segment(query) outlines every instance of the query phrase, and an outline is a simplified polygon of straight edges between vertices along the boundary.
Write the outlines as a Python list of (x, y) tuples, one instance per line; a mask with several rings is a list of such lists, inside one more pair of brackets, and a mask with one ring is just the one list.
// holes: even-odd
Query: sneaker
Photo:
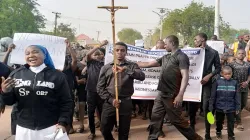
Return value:
[(220, 132), (216, 132), (216, 137), (218, 140), (222, 139), (222, 133)]
[(235, 140), (235, 137), (228, 137), (228, 140)]
[(205, 140), (212, 140), (210, 136), (210, 134), (205, 134)]
[(93, 139), (97, 136), (95, 134), (91, 134), (88, 136), (88, 140), (95, 140)]

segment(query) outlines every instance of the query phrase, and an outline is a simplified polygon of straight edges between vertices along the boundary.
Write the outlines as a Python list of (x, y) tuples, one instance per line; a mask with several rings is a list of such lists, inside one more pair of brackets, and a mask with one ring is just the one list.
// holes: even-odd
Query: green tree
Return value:
[(38, 30), (45, 27), (45, 20), (44, 16), (40, 14), (36, 7), (39, 6), (36, 0), (1, 0), (0, 5), (0, 38), (6, 36), (13, 37), (13, 34), (17, 32), (22, 32), (37, 33), (41, 32)]
[[(182, 39), (181, 41), (187, 40), (190, 44), (193, 44), (193, 40), (196, 34), (200, 32), (206, 33), (210, 38), (213, 34), (214, 30), (214, 7), (212, 6), (204, 6), (204, 4), (200, 2), (196, 2), (192, 1), (189, 5), (182, 9), (176, 9), (169, 12), (163, 23), (163, 36), (166, 36), (171, 34), (176, 35)], [(223, 21), (222, 17), (221, 20), (221, 28), (220, 33), (223, 34), (223, 31), (229, 29), (229, 24)], [(159, 38), (155, 37), (151, 37), (153, 38), (152, 42), (156, 42)], [(155, 34), (158, 35), (158, 33)]]
[(70, 24), (66, 24), (60, 23), (58, 27), (57, 26), (56, 35), (53, 33), (55, 32), (47, 31), (41, 31), (41, 33), (49, 35), (53, 35), (57, 36), (64, 37), (70, 40), (71, 41), (75, 41), (76, 29), (71, 27), (71, 26)]
[(125, 42), (123, 43), (131, 44), (133, 45), (135, 41), (135, 40), (142, 39), (143, 37), (141, 34), (141, 33), (134, 29), (130, 28), (126, 28), (122, 29), (121, 31), (119, 31), (117, 35), (118, 35), (119, 40)]

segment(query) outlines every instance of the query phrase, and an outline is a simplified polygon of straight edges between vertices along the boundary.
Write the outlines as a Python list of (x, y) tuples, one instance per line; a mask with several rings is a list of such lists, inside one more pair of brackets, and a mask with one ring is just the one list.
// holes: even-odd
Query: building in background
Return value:
[(77, 42), (82, 46), (97, 46), (101, 43), (100, 42), (90, 38), (90, 37), (84, 34), (81, 34), (76, 37), (76, 42)]

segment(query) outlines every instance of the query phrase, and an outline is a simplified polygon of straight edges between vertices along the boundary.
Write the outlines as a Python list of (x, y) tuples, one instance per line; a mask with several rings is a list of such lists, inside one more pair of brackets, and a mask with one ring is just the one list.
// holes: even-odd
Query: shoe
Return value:
[(218, 140), (222, 139), (222, 133), (220, 132), (216, 132), (216, 137)]
[(76, 132), (77, 133), (83, 133), (84, 131), (84, 127), (81, 127), (77, 129)]
[(88, 136), (88, 140), (95, 140), (93, 139), (97, 136), (95, 134), (91, 134)]
[(70, 128), (69, 133), (70, 134), (74, 134), (75, 132), (73, 128)]
[(235, 137), (228, 137), (228, 140), (235, 140)]
[(212, 140), (210, 136), (210, 134), (205, 134), (205, 140)]
[(159, 135), (160, 138), (165, 138), (166, 135), (165, 134), (161, 129), (161, 131)]
[(238, 130), (240, 131), (244, 131), (244, 128), (242, 124), (238, 124), (237, 127)]

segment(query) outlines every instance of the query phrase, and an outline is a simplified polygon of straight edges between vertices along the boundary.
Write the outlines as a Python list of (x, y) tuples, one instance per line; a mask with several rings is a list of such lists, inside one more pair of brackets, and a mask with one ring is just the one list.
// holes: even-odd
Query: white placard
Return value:
[(136, 47), (140, 47), (143, 48), (144, 46), (144, 40), (135, 40), (135, 45)]
[(224, 41), (213, 41), (209, 40), (208, 42), (207, 40), (207, 45), (218, 51), (219, 54), (223, 54), (224, 52)]
[(62, 70), (64, 66), (66, 50), (66, 46), (65, 41), (66, 38), (48, 35), (41, 34), (25, 33), (15, 33), (13, 42), (16, 46), (15, 50), (14, 48), (11, 54), (10, 63), (15, 64), (25, 64), (25, 50), (28, 46), (33, 45), (40, 45), (46, 47), (52, 59), (56, 69), (58, 69)]
[[(201, 100), (202, 84), (201, 86), (200, 82), (202, 78), (203, 71), (203, 67), (205, 52), (203, 49), (197, 48), (193, 48), (191, 49), (183, 49), (182, 51), (187, 54), (190, 60), (190, 71), (189, 82), (188, 86), (184, 95), (184, 99), (185, 101), (189, 101), (200, 102)], [(146, 76), (146, 78), (143, 82), (135, 80), (134, 87), (135, 91), (132, 97), (133, 99), (154, 100), (158, 93), (157, 88), (160, 74), (161, 68), (144, 68), (142, 69)], [(148, 62), (157, 59), (168, 53), (165, 51), (151, 51), (140, 48), (133, 46), (128, 46), (128, 50), (127, 59), (134, 62)], [(112, 50), (112, 46), (108, 46), (106, 50), (105, 63), (106, 64), (112, 61), (113, 59)]]

